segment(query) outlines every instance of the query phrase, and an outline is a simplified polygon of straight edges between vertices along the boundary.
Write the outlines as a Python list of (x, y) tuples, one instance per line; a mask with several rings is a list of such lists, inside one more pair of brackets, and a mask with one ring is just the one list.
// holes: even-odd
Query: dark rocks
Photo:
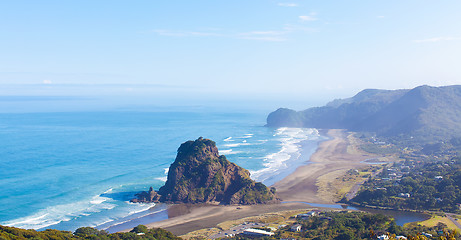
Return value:
[(148, 192), (145, 192), (145, 191), (135, 194), (136, 198), (135, 198), (129, 201), (135, 203), (141, 202), (144, 203), (159, 202), (161, 196), (155, 191), (154, 191), (152, 187), (150, 187)]

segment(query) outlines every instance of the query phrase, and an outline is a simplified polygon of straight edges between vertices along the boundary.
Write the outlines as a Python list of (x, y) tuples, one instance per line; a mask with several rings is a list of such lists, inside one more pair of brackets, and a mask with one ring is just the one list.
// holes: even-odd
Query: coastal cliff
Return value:
[(260, 182), (256, 182), (251, 179), (249, 171), (227, 160), (224, 155), (220, 155), (214, 141), (207, 139), (200, 138), (194, 141), (188, 141), (184, 143), (179, 147), (176, 159), (170, 166), (166, 183), (156, 193), (152, 188), (147, 192), (138, 193), (137, 198), (132, 200), (132, 202), (158, 202), (181, 203), (209, 203), (232, 204), (257, 204), (275, 202), (277, 201), (274, 188), (270, 189)]
[(459, 116), (461, 116), (461, 86), (448, 86), (440, 87), (420, 86), (413, 89), (389, 90), (365, 89), (351, 98), (334, 100), (324, 106), (311, 108), (301, 111), (296, 111), (289, 109), (281, 108), (269, 114), (267, 120), (267, 127), (308, 127), (330, 129), (345, 129), (358, 132), (375, 132), (378, 136), (389, 137), (398, 136), (412, 141), (431, 142), (450, 139), (461, 135), (461, 123)]

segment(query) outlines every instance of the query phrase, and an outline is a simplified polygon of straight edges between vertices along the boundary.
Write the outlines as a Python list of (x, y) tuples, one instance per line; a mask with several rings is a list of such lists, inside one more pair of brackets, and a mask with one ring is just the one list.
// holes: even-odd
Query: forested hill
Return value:
[(351, 98), (335, 100), (322, 107), (315, 107), (300, 111), (282, 108), (270, 113), (267, 119), (267, 127), (295, 127), (336, 128), (347, 129), (353, 131), (359, 131), (374, 132), (381, 136), (391, 136), (414, 137), (424, 141), (433, 141), (461, 136), (461, 86), (455, 86), (433, 87), (424, 85), (413, 89), (393, 90), (366, 89)]

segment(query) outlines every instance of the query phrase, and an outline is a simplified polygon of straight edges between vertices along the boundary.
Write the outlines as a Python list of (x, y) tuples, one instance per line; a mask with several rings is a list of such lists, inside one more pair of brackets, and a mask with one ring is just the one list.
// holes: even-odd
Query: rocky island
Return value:
[(148, 192), (143, 192), (136, 194), (137, 198), (130, 200), (133, 202), (155, 202), (178, 203), (208, 203), (231, 204), (240, 204), (247, 205), (254, 204), (273, 203), (278, 201), (275, 192), (275, 188), (269, 188), (260, 182), (256, 182), (250, 178), (249, 171), (227, 160), (224, 155), (219, 155), (218, 149), (214, 141), (200, 137), (194, 141), (188, 141), (184, 143), (179, 147), (176, 159), (170, 166), (166, 183), (157, 192), (151, 187)]

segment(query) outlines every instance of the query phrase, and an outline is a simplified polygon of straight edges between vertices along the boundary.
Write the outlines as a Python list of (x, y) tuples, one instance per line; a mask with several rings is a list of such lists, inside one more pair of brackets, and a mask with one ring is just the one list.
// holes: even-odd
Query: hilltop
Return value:
[(159, 202), (182, 203), (211, 203), (216, 202), (222, 204), (258, 204), (263, 203), (276, 202), (275, 189), (270, 189), (260, 182), (256, 182), (251, 179), (249, 171), (227, 160), (224, 155), (220, 155), (215, 143), (212, 140), (201, 138), (194, 141), (188, 141), (184, 143), (179, 147), (176, 159), (170, 166), (166, 183), (156, 192), (151, 188), (148, 192), (144, 192), (137, 194), (137, 199), (131, 200), (134, 202)]
[(307, 127), (331, 129), (338, 128), (361, 132), (373, 132), (380, 136), (389, 137), (415, 138), (419, 141), (426, 142), (449, 139), (461, 136), (461, 86), (430, 87), (425, 85), (413, 89), (389, 90), (366, 89), (351, 98), (334, 100), (322, 107), (315, 107), (300, 111), (282, 108), (270, 113), (267, 119), (267, 127)]

